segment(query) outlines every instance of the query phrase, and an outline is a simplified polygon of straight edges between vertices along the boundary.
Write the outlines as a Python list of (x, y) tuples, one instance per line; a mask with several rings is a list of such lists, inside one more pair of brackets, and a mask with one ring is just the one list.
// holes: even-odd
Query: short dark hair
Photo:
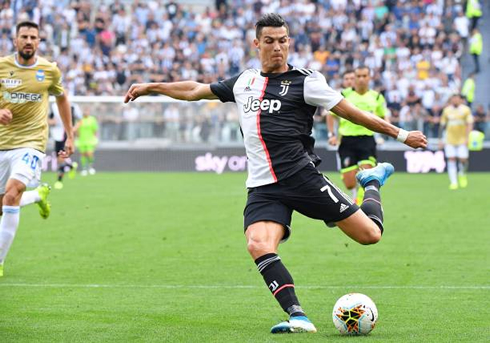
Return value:
[(285, 27), (287, 31), (287, 32), (289, 36), (289, 28), (286, 22), (281, 15), (280, 15), (273, 13), (269, 13), (264, 15), (257, 21), (255, 25), (256, 29), (256, 38), (259, 38), (264, 27)]
[(35, 28), (38, 32), (39, 30), (39, 26), (37, 23), (30, 21), (22, 21), (24, 22), (19, 22), (16, 26), (16, 34), (17, 36), (19, 32), (22, 27)]
[(354, 73), (356, 72), (352, 69), (347, 69), (342, 73), (342, 77), (344, 77), (348, 74)]
[(365, 65), (360, 65), (356, 67), (355, 70), (355, 71), (365, 69), (367, 69), (370, 74), (371, 70), (370, 67), (369, 67)]

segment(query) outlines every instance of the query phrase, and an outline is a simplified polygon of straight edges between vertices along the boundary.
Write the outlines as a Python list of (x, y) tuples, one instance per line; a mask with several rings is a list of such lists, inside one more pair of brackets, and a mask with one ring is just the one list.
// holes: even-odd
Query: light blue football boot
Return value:
[(380, 186), (383, 186), (390, 175), (392, 175), (394, 171), (393, 165), (389, 163), (379, 163), (375, 168), (369, 169), (365, 169), (359, 172), (356, 176), (357, 180), (362, 187), (365, 188), (367, 184), (371, 181), (376, 180), (379, 182)]
[(275, 334), (280, 333), (313, 333), (317, 332), (317, 330), (311, 321), (305, 316), (295, 316), (297, 317), (292, 317), (287, 321), (282, 322), (276, 325), (271, 328), (271, 333)]

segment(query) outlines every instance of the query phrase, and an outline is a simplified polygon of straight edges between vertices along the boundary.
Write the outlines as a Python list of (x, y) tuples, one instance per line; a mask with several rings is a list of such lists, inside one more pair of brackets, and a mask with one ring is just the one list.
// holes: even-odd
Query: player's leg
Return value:
[(281, 240), (286, 240), (290, 235), (289, 226), (291, 219), (292, 210), (278, 201), (274, 201), (255, 193), (250, 191), (244, 215), (245, 234), (247, 241), (247, 248), (267, 286), (282, 308), (289, 316), (289, 321), (282, 322), (271, 328), (271, 333), (296, 332), (316, 332), (314, 325), (309, 321), (301, 307), (295, 292), (293, 278), (282, 262), (278, 254), (278, 246)]
[(81, 155), (80, 160), (81, 168), (81, 172), (79, 173), (83, 176), (89, 175), (88, 174), (88, 163), (87, 150), (87, 146), (85, 145), (80, 144), (79, 147), (79, 151)]
[(355, 137), (343, 137), (338, 150), (338, 154), (340, 162), (341, 169), (340, 170), (342, 179), (345, 186), (352, 194), (352, 199), (356, 199), (357, 195), (357, 182), (355, 176), (358, 172), (359, 168), (357, 164), (358, 160), (356, 154), (354, 143)]
[(462, 189), (463, 188), (467, 187), (468, 184), (467, 175), (469, 156), (469, 151), (467, 146), (463, 144), (457, 147), (458, 167), (458, 179), (459, 185)]
[(355, 213), (349, 217), (336, 224), (350, 237), (362, 244), (372, 244), (377, 243), (380, 239), (384, 229), (383, 224), (383, 212), (380, 194), (380, 187), (383, 186), (387, 179), (394, 171), (393, 165), (387, 163), (380, 163), (377, 167), (364, 170), (358, 173), (357, 178), (360, 185), (364, 188), (365, 192), (363, 202), (361, 206), (361, 211)]
[(16, 179), (9, 179), (6, 185), (5, 193), (2, 200), (2, 216), (0, 220), (0, 264), (2, 267), (2, 275), (3, 273), (3, 265), (14, 239), (20, 220), (20, 202), (23, 192), (25, 191), (26, 185), (22, 182)]
[(456, 147), (453, 145), (446, 144), (444, 148), (446, 157), (447, 159), (447, 167), (448, 175), (450, 180), (450, 184), (449, 189), (454, 190), (458, 188), (457, 172), (457, 160), (456, 158), (457, 154)]
[(88, 149), (87, 153), (88, 167), (88, 171), (90, 175), (94, 175), (96, 172), (96, 171), (94, 167), (94, 154), (95, 146), (92, 146)]

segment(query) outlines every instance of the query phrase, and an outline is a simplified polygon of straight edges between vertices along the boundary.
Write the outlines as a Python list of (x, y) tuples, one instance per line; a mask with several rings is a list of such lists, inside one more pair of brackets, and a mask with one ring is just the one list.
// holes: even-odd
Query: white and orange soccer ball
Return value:
[(367, 334), (373, 330), (378, 318), (378, 312), (375, 304), (368, 296), (358, 293), (350, 293), (339, 298), (334, 307), (332, 316), (335, 327), (337, 328), (342, 335), (363, 335)]

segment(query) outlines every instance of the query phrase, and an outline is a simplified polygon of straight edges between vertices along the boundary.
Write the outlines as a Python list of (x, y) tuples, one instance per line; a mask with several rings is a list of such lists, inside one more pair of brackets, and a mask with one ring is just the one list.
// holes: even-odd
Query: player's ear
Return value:
[(260, 50), (259, 41), (256, 37), (253, 41), (254, 46), (258, 49)]

